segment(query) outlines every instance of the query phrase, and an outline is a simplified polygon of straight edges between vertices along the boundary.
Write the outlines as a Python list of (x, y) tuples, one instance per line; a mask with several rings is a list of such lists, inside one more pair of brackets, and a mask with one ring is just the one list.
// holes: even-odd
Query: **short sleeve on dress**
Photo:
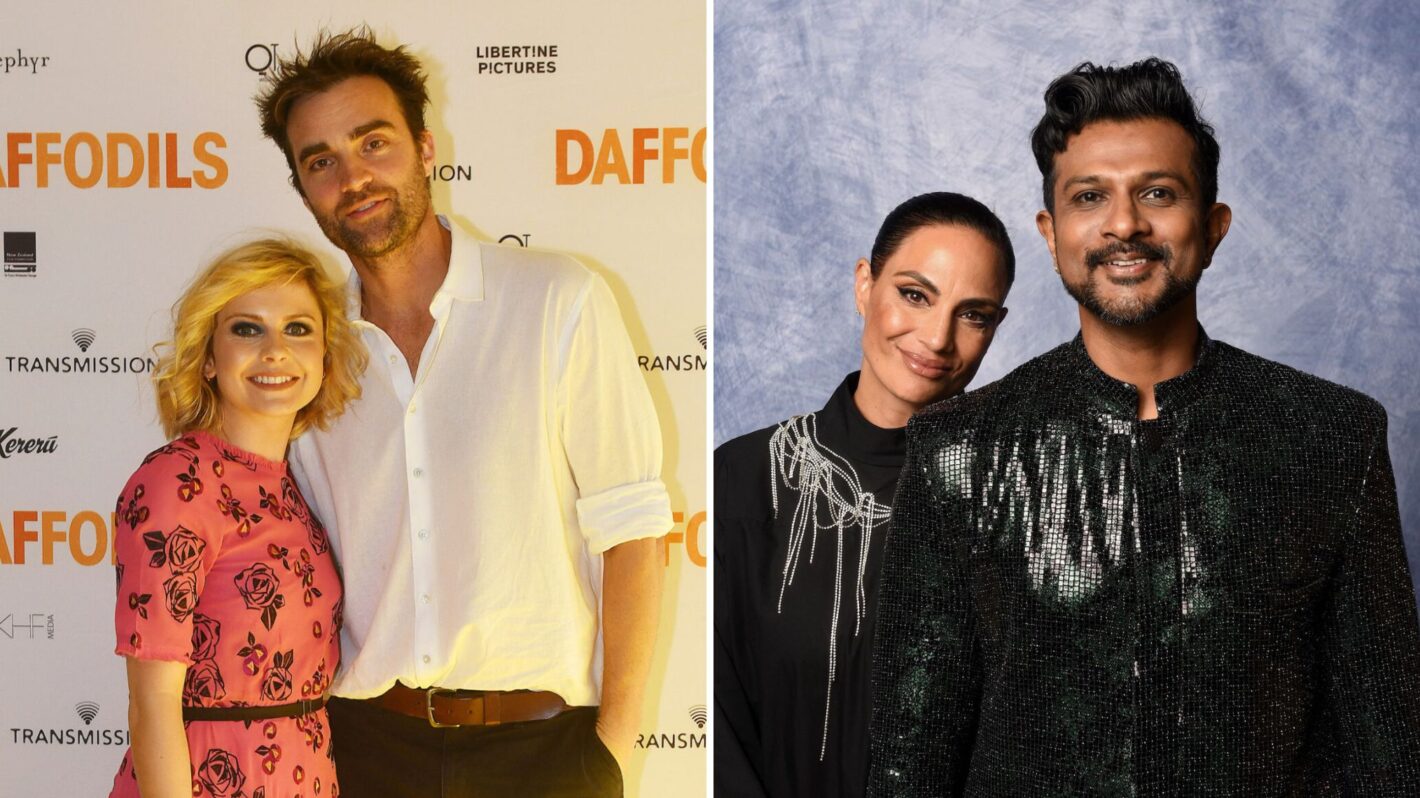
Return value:
[(115, 531), (117, 598), (115, 610), (116, 654), (142, 659), (192, 663), (194, 649), (201, 646), (202, 621), (195, 609), (221, 545), (220, 533), (213, 524), (204, 522), (212, 499), (206, 495), (204, 480), (216, 482), (200, 472), (195, 440), (182, 437), (150, 455), (129, 480), (117, 502)]

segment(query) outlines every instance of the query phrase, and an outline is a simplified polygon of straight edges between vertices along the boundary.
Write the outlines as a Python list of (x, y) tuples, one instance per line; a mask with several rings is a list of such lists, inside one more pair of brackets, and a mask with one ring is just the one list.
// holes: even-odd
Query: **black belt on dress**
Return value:
[(303, 716), (313, 713), (322, 708), (327, 703), (328, 693), (318, 697), (280, 705), (206, 707), (182, 706), (182, 716), (184, 721), (240, 721)]

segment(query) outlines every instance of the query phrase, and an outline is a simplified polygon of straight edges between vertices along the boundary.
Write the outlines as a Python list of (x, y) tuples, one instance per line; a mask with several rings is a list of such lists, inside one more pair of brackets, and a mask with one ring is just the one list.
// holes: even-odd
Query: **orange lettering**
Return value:
[(38, 512), (15, 510), (12, 516), (12, 525), (14, 545), (14, 565), (25, 565), (25, 547), (28, 542), (36, 542), (38, 538), (37, 532), (27, 525), (37, 521), (39, 517)]
[(663, 129), (662, 140), (663, 170), (662, 182), (668, 184), (675, 182), (675, 161), (683, 159), (687, 159), (690, 154), (688, 149), (676, 145), (677, 141), (687, 138), (689, 134), (689, 129), (684, 127), (673, 127)]
[[(78, 564), (86, 566), (96, 565), (103, 560), (108, 541), (108, 536), (103, 519), (98, 513), (91, 511), (82, 511), (75, 516), (69, 526), (68, 541), (71, 555)], [(95, 528), (95, 546), (91, 552), (84, 552), (81, 541), (83, 527), (89, 523)]]
[(705, 150), (707, 134), (707, 128), (701, 128), (696, 134), (692, 143), (692, 169), (698, 180), (703, 183), (707, 182), (707, 174), (705, 160)]
[(625, 184), (630, 181), (620, 143), (619, 135), (615, 129), (609, 128), (605, 131), (599, 150), (597, 161), (593, 171), (591, 182), (600, 186), (608, 173), (614, 173), (620, 183)]
[(633, 184), (644, 184), (644, 169), (646, 160), (658, 158), (658, 151), (653, 147), (648, 146), (648, 141), (654, 141), (659, 131), (655, 128), (634, 128), (632, 132), (633, 144)]
[[(99, 141), (92, 133), (80, 132), (71, 136), (66, 143), (64, 161), (66, 177), (73, 186), (83, 189), (92, 188), (99, 180), (103, 167), (103, 156)], [(86, 145), (89, 149), (89, 173), (81, 176), (77, 170), (77, 151), (80, 144)]]
[[(556, 134), (556, 185), (563, 185), (582, 183), (591, 172), (593, 161), (593, 151), (591, 139), (584, 131), (573, 129), (557, 129)], [(580, 165), (575, 173), (568, 170), (569, 154), (568, 150), (571, 143), (577, 144), (581, 151)]]
[(211, 174), (200, 171), (195, 172), (193, 177), (199, 187), (206, 189), (212, 189), (221, 186), (226, 182), (228, 174), (228, 166), (224, 159), (214, 153), (210, 152), (209, 145), (219, 148), (227, 147), (224, 137), (216, 132), (209, 131), (198, 135), (194, 142), (194, 156), (201, 163), (211, 168)]
[(148, 174), (148, 187), (153, 188), (159, 187), (160, 161), (158, 157), (159, 145), (159, 134), (151, 131), (147, 136)]
[(166, 165), (166, 188), (190, 188), (192, 184), (191, 179), (178, 173), (178, 137), (176, 133), (167, 133), (165, 137)]
[(707, 518), (706, 511), (700, 511), (691, 517), (687, 524), (685, 536), (687, 554), (693, 564), (704, 569), (707, 564), (705, 553), (701, 545), (700, 530)]
[[(144, 156), (141, 142), (130, 133), (112, 132), (106, 135), (107, 150), (106, 150), (108, 170), (106, 186), (116, 188), (127, 188), (136, 184), (142, 175), (144, 164)], [(129, 153), (129, 163), (126, 173), (122, 165), (119, 148), (126, 148)]]
[(41, 531), (42, 563), (46, 565), (52, 565), (54, 561), (53, 556), (53, 550), (54, 544), (65, 539), (65, 531), (58, 527), (65, 521), (66, 513), (58, 511), (41, 511)]
[(20, 151), (20, 144), (32, 142), (32, 133), (8, 133), (7, 138), (7, 160), (13, 186), (19, 187), (21, 182), (19, 171), (19, 165), (33, 162), (32, 154)]
[(50, 151), (50, 145), (60, 143), (61, 135), (57, 132), (41, 132), (36, 135), (37, 163), (37, 176), (36, 185), (41, 188), (48, 187), (49, 181), (49, 166), (61, 163), (61, 157), (59, 153)]

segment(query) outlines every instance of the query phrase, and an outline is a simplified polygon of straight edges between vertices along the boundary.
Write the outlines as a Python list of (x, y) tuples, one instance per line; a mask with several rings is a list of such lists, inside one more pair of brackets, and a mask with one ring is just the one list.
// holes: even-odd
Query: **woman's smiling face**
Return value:
[(973, 378), (1007, 309), (1003, 305), (1009, 285), (998, 249), (983, 234), (963, 225), (933, 224), (912, 231), (884, 263), (880, 273), (874, 277), (867, 259), (859, 261), (856, 268), (855, 295), (858, 312), (864, 317), (862, 373), (855, 399), (868, 421), (883, 427), (903, 426), (912, 413), (930, 403), (961, 392)]

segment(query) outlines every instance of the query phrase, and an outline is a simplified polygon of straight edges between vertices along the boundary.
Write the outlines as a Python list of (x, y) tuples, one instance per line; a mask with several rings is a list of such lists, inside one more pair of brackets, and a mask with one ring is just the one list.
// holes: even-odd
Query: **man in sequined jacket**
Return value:
[(1081, 334), (989, 386), (936, 406), (913, 419), (885, 560), (876, 640), (871, 795), (1088, 796), (1420, 796), (1420, 640), (1386, 441), (1386, 411), (1369, 397), (1208, 338), (1197, 322), (1195, 287), (1228, 229), (1232, 211), (1216, 200), (1219, 147), (1171, 63), (1150, 59), (1124, 67), (1081, 65), (1052, 83), (1031, 142), (1044, 179), (1045, 206), (1036, 219), (1065, 287), (1080, 305)]

